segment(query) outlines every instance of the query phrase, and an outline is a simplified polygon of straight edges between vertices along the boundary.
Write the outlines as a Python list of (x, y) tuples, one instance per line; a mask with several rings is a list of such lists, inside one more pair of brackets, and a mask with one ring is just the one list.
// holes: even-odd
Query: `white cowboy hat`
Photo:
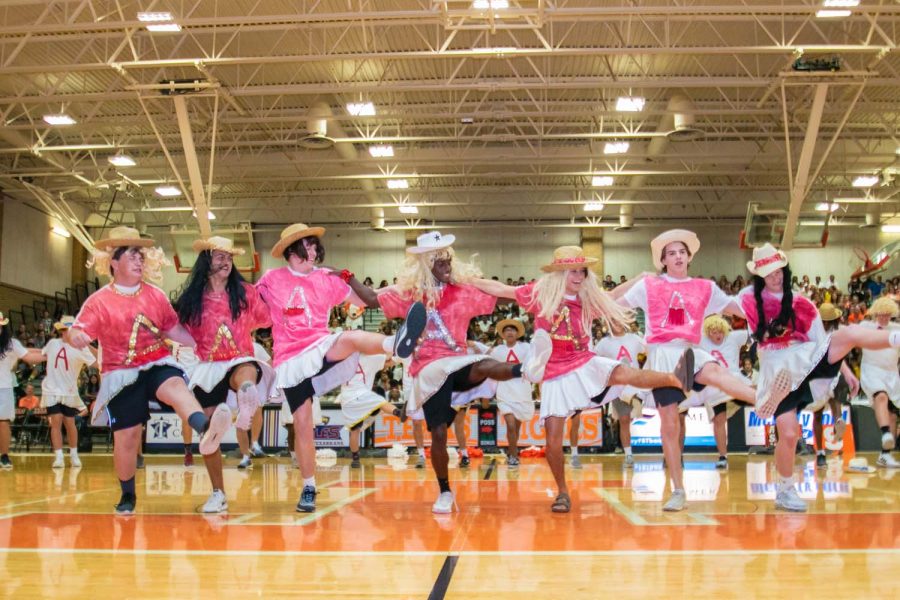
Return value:
[(872, 474), (876, 472), (875, 468), (870, 466), (866, 458), (864, 457), (856, 457), (851, 459), (845, 468), (845, 472), (852, 473)]
[(539, 268), (544, 272), (551, 272), (584, 268), (588, 267), (599, 262), (599, 259), (585, 256), (584, 251), (581, 247), (575, 246), (563, 246), (555, 249), (553, 255), (553, 261)]
[(437, 231), (431, 231), (417, 237), (417, 246), (407, 247), (406, 252), (412, 254), (422, 254), (448, 248), (455, 242), (455, 236), (451, 234), (443, 235)]
[(763, 278), (775, 271), (788, 265), (788, 259), (785, 253), (777, 249), (768, 242), (762, 246), (753, 250), (753, 259), (747, 263), (747, 268), (750, 273)]
[(321, 227), (310, 227), (303, 223), (297, 223), (287, 227), (282, 231), (280, 239), (272, 249), (271, 254), (274, 258), (283, 258), (283, 251), (294, 242), (305, 237), (321, 237), (325, 234), (325, 229)]
[(221, 251), (233, 255), (242, 255), (246, 252), (243, 249), (234, 247), (234, 243), (232, 239), (217, 236), (213, 236), (207, 239), (198, 239), (193, 242), (192, 247), (195, 252), (210, 251)]
[(150, 247), (155, 245), (154, 239), (148, 238), (142, 238), (138, 230), (127, 226), (120, 226), (112, 229), (109, 234), (108, 238), (102, 239), (94, 242), (94, 247), (99, 250), (116, 247)]
[(54, 323), (54, 328), (57, 330), (61, 330), (71, 328), (75, 321), (75, 317), (70, 315), (63, 315), (58, 322)]
[(695, 255), (700, 248), (700, 242), (696, 234), (691, 231), (680, 229), (674, 229), (663, 232), (651, 241), (651, 249), (652, 259), (657, 270), (662, 270), (663, 266), (661, 259), (663, 251), (668, 244), (675, 242), (680, 242), (684, 244), (692, 256)]

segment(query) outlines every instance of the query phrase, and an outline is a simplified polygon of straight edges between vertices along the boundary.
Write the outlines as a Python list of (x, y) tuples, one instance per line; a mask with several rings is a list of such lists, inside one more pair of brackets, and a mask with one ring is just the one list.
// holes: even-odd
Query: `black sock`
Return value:
[(192, 444), (184, 444), (184, 453), (187, 454), (191, 454), (192, 452)]
[(446, 492), (450, 492), (449, 478), (438, 478), (438, 482), (440, 489), (440, 493)]
[(0, 455), (0, 458), (9, 459), (8, 454), (7, 454), (3, 453), (5, 454)]
[(882, 434), (891, 432), (889, 426), (882, 426), (884, 427), (880, 427)]
[(522, 376), (522, 364), (518, 363), (513, 365), (512, 370), (512, 374), (514, 378), (518, 378)]
[(719, 459), (722, 460), (722, 459), (727, 460), (727, 457), (724, 455), (719, 455)]
[(398, 418), (401, 416), (401, 410), (398, 408), (394, 408), (392, 412), (392, 415)]
[(188, 423), (193, 430), (202, 435), (205, 432), (209, 425), (209, 420), (203, 412), (198, 411), (192, 414), (188, 418)]
[(352, 452), (352, 458), (355, 460), (360, 458), (359, 452), (358, 451), (356, 452)]
[(128, 480), (120, 480), (120, 484), (121, 488), (123, 494), (128, 494), (135, 495), (135, 478), (134, 476)]

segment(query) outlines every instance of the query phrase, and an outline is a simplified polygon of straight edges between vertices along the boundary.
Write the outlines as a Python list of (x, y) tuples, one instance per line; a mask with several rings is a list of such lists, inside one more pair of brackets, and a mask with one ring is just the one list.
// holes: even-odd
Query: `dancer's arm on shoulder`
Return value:
[[(652, 272), (642, 272), (642, 273), (620, 285), (607, 292), (613, 299), (618, 300), (636, 284), (646, 277), (655, 276), (656, 274)], [(619, 304), (623, 304), (620, 301)]]
[(476, 278), (471, 280), (467, 283), (487, 294), (494, 296), (498, 298), (515, 299), (516, 295), (516, 288), (496, 280), (485, 279), (481, 278)]

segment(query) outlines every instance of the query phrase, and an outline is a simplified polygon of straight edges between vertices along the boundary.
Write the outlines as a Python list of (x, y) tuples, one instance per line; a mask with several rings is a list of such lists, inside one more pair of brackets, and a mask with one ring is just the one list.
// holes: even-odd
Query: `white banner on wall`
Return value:
[[(715, 446), (715, 442), (712, 423), (708, 419), (706, 408), (701, 407), (694, 407), (689, 409), (685, 420), (686, 430), (685, 446)], [(653, 409), (644, 409), (641, 417), (632, 421), (631, 425), (632, 447), (646, 447), (661, 446), (660, 427), (660, 418), (658, 412)]]
[[(746, 444), (750, 446), (766, 446), (766, 426), (774, 426), (774, 417), (762, 420), (751, 407), (744, 407), (745, 434)], [(835, 450), (840, 450), (843, 445), (834, 443), (833, 430), (834, 421), (830, 411), (826, 406), (823, 416), (823, 427), (826, 444), (826, 449)], [(798, 416), (804, 439), (808, 445), (813, 445), (813, 416), (812, 412), (804, 410)], [(845, 423), (850, 427), (850, 407), (845, 405), (842, 409), (842, 415)]]

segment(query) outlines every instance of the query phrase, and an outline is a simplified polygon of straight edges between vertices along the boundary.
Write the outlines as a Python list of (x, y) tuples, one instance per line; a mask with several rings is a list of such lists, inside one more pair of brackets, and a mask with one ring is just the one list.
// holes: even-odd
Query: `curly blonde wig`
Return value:
[[(173, 264), (166, 257), (163, 250), (157, 247), (139, 248), (144, 258), (142, 278), (146, 281), (159, 284), (163, 279), (162, 267)], [(98, 275), (112, 279), (111, 261), (117, 247), (106, 247), (101, 250), (94, 250), (86, 264), (87, 268), (93, 268)]]
[(888, 297), (881, 297), (873, 302), (872, 306), (868, 309), (867, 314), (871, 316), (888, 315), (892, 318), (896, 318), (900, 312), (896, 301)]
[(439, 250), (420, 254), (407, 254), (403, 265), (397, 275), (397, 289), (400, 293), (417, 301), (421, 301), (429, 308), (434, 308), (440, 299), (441, 291), (440, 285), (431, 272), (435, 261), (443, 259), (451, 260), (450, 282), (456, 284), (463, 284), (483, 276), (480, 270), (475, 264), (456, 259), (452, 247)]
[(721, 332), (722, 334), (727, 336), (731, 331), (731, 327), (725, 319), (717, 315), (711, 315), (705, 319), (703, 325), (703, 333), (706, 337), (710, 337), (710, 334), (714, 332)]

